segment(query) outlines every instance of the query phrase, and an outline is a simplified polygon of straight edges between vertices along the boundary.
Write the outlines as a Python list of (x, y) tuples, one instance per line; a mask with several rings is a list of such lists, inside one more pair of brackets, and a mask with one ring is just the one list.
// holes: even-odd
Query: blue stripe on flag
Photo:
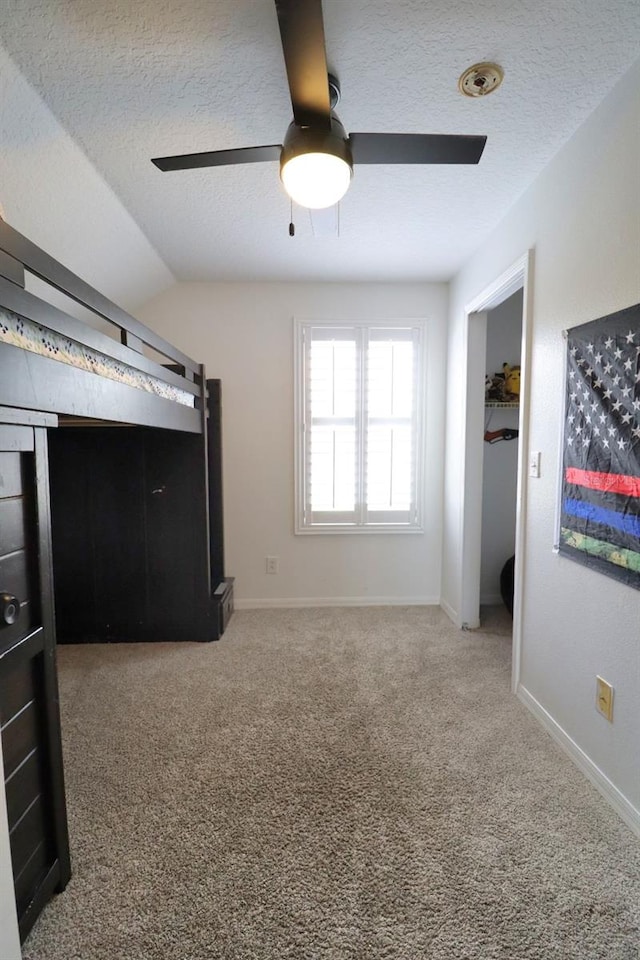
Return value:
[(640, 516), (629, 514), (622, 514), (615, 511), (596, 506), (593, 504), (575, 499), (565, 498), (563, 507), (566, 514), (589, 520), (611, 527), (640, 538)]

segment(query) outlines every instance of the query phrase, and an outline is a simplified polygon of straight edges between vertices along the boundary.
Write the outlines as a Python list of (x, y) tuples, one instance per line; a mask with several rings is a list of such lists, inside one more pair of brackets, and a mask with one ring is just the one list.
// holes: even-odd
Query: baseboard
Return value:
[(618, 789), (526, 688), (519, 684), (517, 692), (518, 698), (536, 718), (610, 805), (635, 834), (640, 837), (640, 812)]
[(438, 598), (424, 596), (420, 597), (322, 597), (300, 598), (278, 598), (234, 599), (235, 610), (293, 608), (336, 607), (401, 606), (436, 606), (440, 603)]
[(461, 628), (461, 622), (457, 613), (449, 603), (442, 597), (440, 600), (440, 605), (445, 613), (457, 627)]

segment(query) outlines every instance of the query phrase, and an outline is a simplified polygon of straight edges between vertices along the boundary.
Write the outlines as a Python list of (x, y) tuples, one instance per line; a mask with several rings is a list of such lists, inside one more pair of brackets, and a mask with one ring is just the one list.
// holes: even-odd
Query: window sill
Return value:
[(426, 532), (422, 526), (416, 526), (384, 524), (361, 526), (342, 524), (319, 524), (314, 526), (295, 526), (295, 535), (307, 536), (326, 535), (391, 535), (422, 535)]

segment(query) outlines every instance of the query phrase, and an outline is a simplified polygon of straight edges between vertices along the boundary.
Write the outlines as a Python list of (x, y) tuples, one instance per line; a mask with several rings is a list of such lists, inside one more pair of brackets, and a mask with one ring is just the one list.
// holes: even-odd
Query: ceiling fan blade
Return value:
[(324, 30), (321, 0), (275, 0), (283, 51), (295, 122), (298, 126), (313, 126), (330, 128), (330, 104)]
[(411, 134), (351, 133), (349, 139), (354, 163), (363, 164), (478, 164), (486, 142), (485, 136)]
[(281, 157), (282, 145), (274, 145), (232, 149), (197, 153), (152, 159), (152, 163), (162, 171), (180, 170), (277, 160)]

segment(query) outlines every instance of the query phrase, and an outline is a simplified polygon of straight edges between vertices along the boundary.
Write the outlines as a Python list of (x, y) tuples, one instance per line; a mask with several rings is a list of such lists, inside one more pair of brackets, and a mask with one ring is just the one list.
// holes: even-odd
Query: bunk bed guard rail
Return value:
[[(206, 386), (203, 367), (140, 322), (0, 219), (0, 405), (160, 427), (199, 434), (204, 431)], [(25, 288), (29, 283), (38, 290), (38, 280), (79, 304), (87, 323)]]

